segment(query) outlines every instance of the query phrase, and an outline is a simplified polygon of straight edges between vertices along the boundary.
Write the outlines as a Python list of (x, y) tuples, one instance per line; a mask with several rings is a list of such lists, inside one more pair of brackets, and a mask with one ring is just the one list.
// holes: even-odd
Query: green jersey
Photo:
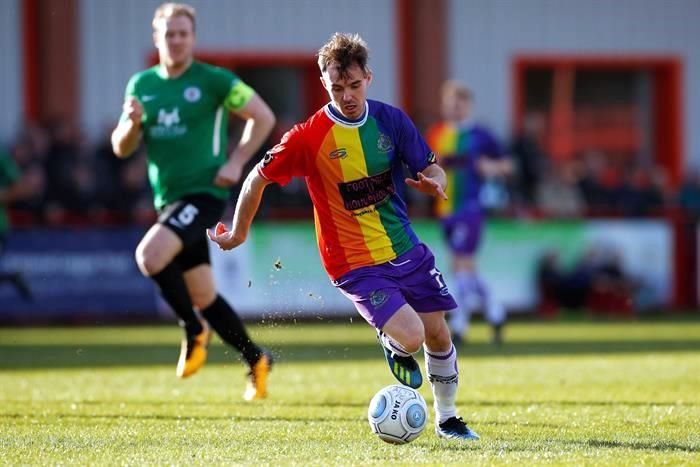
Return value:
[(227, 162), (227, 142), (228, 110), (237, 111), (245, 107), (255, 92), (230, 71), (203, 63), (195, 61), (180, 77), (171, 79), (165, 76), (160, 64), (136, 74), (130, 79), (125, 93), (127, 97), (135, 97), (143, 106), (142, 129), (147, 151), (149, 181), (154, 193), (154, 204), (157, 210), (189, 194), (207, 193), (225, 200), (229, 191), (225, 188), (216, 187), (213, 182), (220, 167)]
[[(20, 177), (20, 172), (13, 160), (8, 154), (1, 150), (0, 151), (0, 192), (9, 189)], [(6, 207), (4, 203), (0, 203), (0, 235), (5, 234), (9, 229), (9, 221)]]

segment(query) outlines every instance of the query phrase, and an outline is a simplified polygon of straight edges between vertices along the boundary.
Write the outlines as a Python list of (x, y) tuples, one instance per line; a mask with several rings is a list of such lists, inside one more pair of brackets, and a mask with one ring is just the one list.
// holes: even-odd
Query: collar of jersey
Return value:
[(164, 79), (165, 80), (177, 80), (189, 73), (195, 63), (194, 59), (189, 67), (181, 74), (177, 77), (175, 78), (171, 78), (166, 74), (164, 65), (163, 65), (159, 63), (157, 66), (156, 72), (160, 78)]
[(368, 117), (369, 109), (369, 105), (367, 100), (365, 103), (365, 109), (361, 117), (355, 120), (351, 120), (346, 118), (338, 111), (333, 107), (332, 103), (328, 103), (324, 108), (325, 113), (331, 120), (340, 125), (344, 127), (351, 128), (357, 128), (362, 126), (366, 121)]

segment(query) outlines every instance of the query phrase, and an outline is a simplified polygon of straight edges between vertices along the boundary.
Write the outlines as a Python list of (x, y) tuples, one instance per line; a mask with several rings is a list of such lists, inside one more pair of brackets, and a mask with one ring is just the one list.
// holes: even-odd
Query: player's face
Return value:
[(367, 90), (372, 78), (371, 72), (365, 72), (358, 64), (354, 63), (347, 69), (346, 77), (342, 77), (337, 67), (328, 67), (326, 71), (322, 73), (321, 80), (329, 95), (334, 106), (340, 111), (342, 115), (349, 119), (356, 119), (360, 117), (364, 111), (367, 95)]
[(444, 118), (449, 121), (460, 122), (464, 121), (470, 116), (471, 110), (471, 99), (466, 97), (455, 95), (447, 96), (443, 99), (443, 106), (442, 104)]
[(154, 33), (154, 41), (159, 53), (160, 62), (165, 65), (177, 67), (187, 64), (192, 58), (194, 43), (194, 36), (193, 25), (190, 19), (186, 16), (180, 15), (162, 19)]

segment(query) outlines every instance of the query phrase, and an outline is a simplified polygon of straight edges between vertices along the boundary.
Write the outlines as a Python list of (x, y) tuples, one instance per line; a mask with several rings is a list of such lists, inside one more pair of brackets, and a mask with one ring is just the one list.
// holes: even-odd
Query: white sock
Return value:
[(456, 348), (453, 345), (450, 350), (446, 352), (433, 352), (424, 347), (426, 370), (431, 385), (434, 398), (434, 407), (436, 415), (436, 423), (442, 423), (452, 417), (456, 417), (456, 406), (455, 402), (458, 385), (458, 374)]
[(476, 284), (473, 274), (462, 271), (457, 271), (454, 276), (456, 284), (458, 309), (451, 311), (448, 315), (448, 324), (452, 333), (464, 338), (468, 332), (469, 328), (471, 313), (476, 292)]
[(501, 325), (505, 322), (506, 318), (506, 311), (504, 306), (491, 295), (488, 303), (486, 309), (487, 317), (487, 321), (492, 325), (496, 326)]
[(406, 357), (410, 355), (401, 344), (382, 331), (378, 331), (379, 338), (383, 346), (398, 355), (404, 357)]

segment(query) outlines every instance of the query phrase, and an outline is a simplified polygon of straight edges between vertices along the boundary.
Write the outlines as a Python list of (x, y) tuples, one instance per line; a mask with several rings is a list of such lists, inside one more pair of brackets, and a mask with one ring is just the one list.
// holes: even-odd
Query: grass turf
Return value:
[[(480, 442), (458, 443), (437, 439), (430, 425), (419, 439), (406, 446), (386, 445), (370, 433), (366, 420), (367, 403), (378, 389), (393, 382), (371, 329), (364, 323), (253, 325), (250, 332), (273, 351), (278, 360), (270, 379), (270, 398), (263, 402), (242, 402), (245, 369), (235, 352), (214, 341), (207, 366), (188, 381), (176, 380), (174, 373), (180, 337), (177, 327), (0, 329), (0, 459), (7, 464), (295, 464), (299, 465), (376, 464), (567, 464), (584, 465), (700, 464), (700, 321), (641, 323), (514, 323), (507, 328), (505, 345), (497, 348), (488, 343), (488, 328), (476, 324), (468, 345), (460, 349), (461, 386), (458, 396), (458, 411), (482, 437)], [(432, 399), (427, 383), (420, 390), (430, 406)]]

